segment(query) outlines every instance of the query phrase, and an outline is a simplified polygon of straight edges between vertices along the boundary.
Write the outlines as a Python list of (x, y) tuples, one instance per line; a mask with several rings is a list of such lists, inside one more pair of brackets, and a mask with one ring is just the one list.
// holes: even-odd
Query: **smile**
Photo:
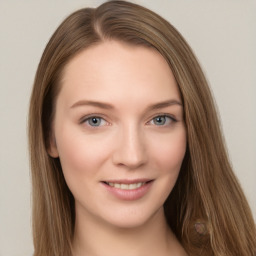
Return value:
[(106, 184), (112, 187), (125, 190), (131, 190), (139, 188), (145, 184), (146, 184), (146, 182), (142, 182), (130, 184), (114, 183), (110, 182), (106, 182)]
[(150, 179), (146, 179), (128, 180), (124, 179), (122, 180), (114, 180), (102, 181), (101, 183), (106, 190), (104, 191), (109, 193), (115, 197), (121, 200), (131, 201), (133, 200), (137, 200), (141, 198), (146, 195), (152, 186), (154, 180)]

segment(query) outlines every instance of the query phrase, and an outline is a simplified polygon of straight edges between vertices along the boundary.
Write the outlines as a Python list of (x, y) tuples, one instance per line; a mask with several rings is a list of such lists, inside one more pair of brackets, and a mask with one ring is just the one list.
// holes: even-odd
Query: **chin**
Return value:
[(157, 218), (157, 217), (164, 216), (163, 206), (161, 208), (154, 211), (147, 211), (146, 209), (142, 211), (143, 210), (137, 211), (132, 209), (128, 210), (125, 212), (118, 212), (120, 213), (110, 215), (108, 219), (106, 215), (104, 217), (105, 221), (111, 225), (112, 226), (121, 229), (133, 229), (143, 227), (148, 224), (149, 224)]

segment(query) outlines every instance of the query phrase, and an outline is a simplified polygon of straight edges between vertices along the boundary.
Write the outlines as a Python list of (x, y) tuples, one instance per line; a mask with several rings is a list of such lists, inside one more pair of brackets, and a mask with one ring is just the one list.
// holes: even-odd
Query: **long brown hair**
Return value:
[(182, 96), (184, 107), (184, 113), (188, 139), (187, 150), (177, 182), (164, 206), (166, 218), (171, 228), (189, 255), (233, 255), (246, 256), (253, 255), (256, 250), (256, 237), (255, 224), (249, 206), (237, 180), (232, 171), (225, 149), (213, 100), (204, 75), (192, 51), (184, 39), (174, 27), (161, 17), (149, 10), (138, 5), (123, 1), (109, 1), (95, 9), (91, 8), (82, 9), (70, 15), (59, 27), (53, 35), (46, 47), (39, 64), (35, 79), (31, 98), (29, 116), (29, 138), (31, 167), (33, 191), (33, 233), (35, 252), (34, 256), (70, 256), (75, 218), (74, 199), (64, 179), (59, 159), (50, 158), (47, 151), (51, 134), (51, 128), (54, 117), (56, 98), (60, 89), (62, 73), (65, 66), (75, 55), (94, 44), (109, 40), (117, 40), (131, 44), (154, 48), (166, 59), (176, 79)]

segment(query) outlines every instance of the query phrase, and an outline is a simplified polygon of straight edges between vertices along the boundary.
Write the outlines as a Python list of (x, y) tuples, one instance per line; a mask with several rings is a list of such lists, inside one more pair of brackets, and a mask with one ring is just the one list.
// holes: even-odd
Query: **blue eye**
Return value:
[(98, 117), (94, 116), (96, 117), (91, 117), (86, 119), (84, 122), (88, 124), (90, 126), (94, 127), (98, 127), (104, 125), (105, 125), (106, 121), (100, 117)]
[(157, 116), (152, 119), (150, 123), (155, 125), (160, 126), (168, 125), (172, 122), (176, 121), (175, 119), (169, 116), (163, 115), (159, 115), (161, 116)]

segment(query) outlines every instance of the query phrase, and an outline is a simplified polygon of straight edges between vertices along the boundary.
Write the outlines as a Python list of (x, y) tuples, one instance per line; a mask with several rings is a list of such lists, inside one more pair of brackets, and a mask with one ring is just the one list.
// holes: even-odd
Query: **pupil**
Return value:
[(165, 122), (165, 117), (161, 116), (162, 117), (156, 117), (155, 121), (156, 121), (157, 124), (164, 124)]
[(94, 124), (97, 124), (98, 120), (97, 118), (93, 118), (92, 121)]
[(100, 123), (100, 118), (94, 117), (89, 120), (89, 124), (93, 126), (98, 126)]

